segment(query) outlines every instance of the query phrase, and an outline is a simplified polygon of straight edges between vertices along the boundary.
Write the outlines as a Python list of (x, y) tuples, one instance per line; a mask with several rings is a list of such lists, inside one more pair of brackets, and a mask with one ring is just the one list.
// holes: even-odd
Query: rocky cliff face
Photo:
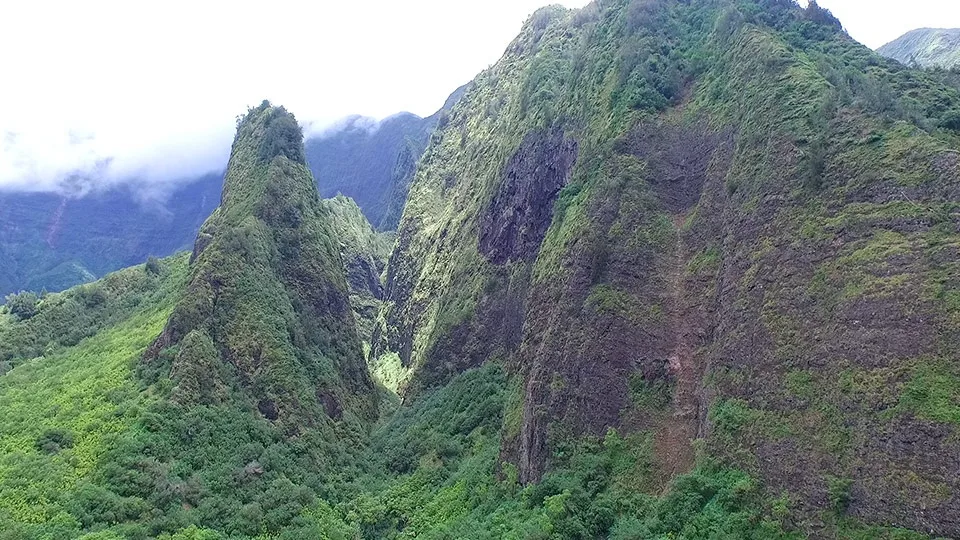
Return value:
[[(851, 41), (828, 12), (784, 2), (623, 1), (593, 3), (582, 11), (538, 10), (498, 64), (480, 75), (436, 135), (420, 163), (387, 270), (386, 305), (374, 334), (374, 355), (395, 351), (413, 375), (405, 391), (409, 399), (470, 367), (501, 358), (513, 374), (500, 456), (518, 467), (520, 481), (537, 482), (564, 441), (586, 434), (601, 435), (609, 428), (652, 434), (656, 486), (693, 466), (696, 446), (708, 457), (746, 469), (760, 477), (771, 496), (787, 496), (808, 531), (829, 530), (837, 515), (951, 536), (959, 534), (953, 458), (956, 453), (956, 395), (958, 323), (956, 302), (960, 229), (956, 134), (946, 119), (960, 107), (958, 91), (939, 75), (906, 70)], [(906, 88), (914, 88), (911, 100), (895, 98)]]
[(175, 386), (171, 399), (183, 404), (249, 403), (264, 417), (279, 424), (288, 434), (329, 420), (339, 421), (346, 415), (368, 422), (375, 416), (376, 398), (365, 365), (348, 293), (339, 247), (334, 238), (329, 212), (321, 202), (305, 164), (300, 128), (291, 114), (266, 103), (250, 111), (239, 126), (225, 180), (221, 204), (200, 230), (191, 262), (191, 280), (186, 294), (178, 303), (163, 332), (143, 358), (149, 370), (162, 371), (167, 363)]
[(367, 220), (358, 205), (350, 198), (340, 195), (331, 199), (325, 199), (322, 204), (328, 209), (334, 236), (339, 245), (344, 264), (351, 301), (358, 325), (358, 332), (362, 340), (369, 340), (372, 333), (372, 326), (378, 313), (383, 297), (382, 275), (394, 240), (394, 232), (377, 232)]

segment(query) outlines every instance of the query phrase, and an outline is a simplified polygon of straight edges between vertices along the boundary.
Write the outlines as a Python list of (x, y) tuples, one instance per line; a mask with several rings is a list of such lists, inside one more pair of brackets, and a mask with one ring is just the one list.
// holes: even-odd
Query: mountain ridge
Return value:
[(960, 29), (932, 28), (922, 28), (913, 30), (877, 49), (878, 54), (892, 58), (908, 66), (916, 65), (921, 67), (930, 68), (936, 67), (950, 69), (960, 64)]

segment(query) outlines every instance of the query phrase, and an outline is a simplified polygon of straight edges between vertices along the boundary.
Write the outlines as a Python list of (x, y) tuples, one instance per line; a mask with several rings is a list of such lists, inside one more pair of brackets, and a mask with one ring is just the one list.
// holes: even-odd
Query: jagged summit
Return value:
[(150, 371), (169, 369), (175, 385), (171, 398), (182, 403), (220, 403), (232, 400), (247, 401), (269, 420), (283, 423), (288, 430), (296, 431), (300, 425), (313, 425), (326, 417), (340, 421), (346, 413), (370, 421), (375, 411), (375, 400), (350, 306), (341, 258), (324, 209), (305, 164), (301, 130), (292, 114), (265, 101), (240, 120), (225, 179), (221, 205), (202, 227), (194, 247), (190, 283), (163, 332), (144, 358)]

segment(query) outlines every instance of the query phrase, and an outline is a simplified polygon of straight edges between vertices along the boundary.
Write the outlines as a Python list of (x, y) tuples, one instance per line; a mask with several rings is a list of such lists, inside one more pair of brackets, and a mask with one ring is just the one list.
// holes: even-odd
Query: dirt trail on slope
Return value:
[(667, 360), (669, 374), (674, 385), (673, 390), (672, 410), (668, 412), (654, 439), (655, 485), (660, 489), (665, 489), (672, 478), (692, 469), (695, 457), (692, 443), (697, 435), (699, 401), (697, 387), (697, 372), (695, 350), (689, 341), (693, 331), (685, 314), (685, 308), (683, 299), (685, 258), (682, 231), (685, 215), (681, 213), (674, 216), (676, 241), (670, 274), (668, 314), (674, 341), (673, 348)]

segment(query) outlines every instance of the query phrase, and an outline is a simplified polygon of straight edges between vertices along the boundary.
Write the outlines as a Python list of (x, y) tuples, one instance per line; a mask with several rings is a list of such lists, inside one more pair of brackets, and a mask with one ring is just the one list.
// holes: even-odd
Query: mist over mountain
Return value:
[(219, 202), (222, 174), (209, 174), (183, 183), (171, 193), (158, 200), (143, 200), (138, 187), (126, 186), (74, 196), (54, 193), (20, 193), (0, 192), (0, 255), (4, 262), (0, 267), (0, 295), (21, 290), (57, 291), (95, 279), (123, 267), (144, 262), (150, 256), (166, 256), (189, 247), (200, 225)]
[[(54, 192), (0, 191), (0, 255), (7, 261), (0, 269), (0, 296), (21, 290), (56, 291), (93, 280), (118, 269), (145, 261), (150, 256), (164, 257), (189, 247), (203, 221), (218, 205), (223, 173), (212, 173), (196, 178), (157, 182), (129, 180), (107, 188), (95, 188), (97, 181), (63, 181)], [(383, 231), (396, 229), (417, 162), (438, 122), (463, 92), (460, 88), (449, 97), (443, 109), (426, 119), (404, 112), (380, 121), (358, 116), (348, 117), (306, 140), (306, 156), (324, 198), (343, 194), (356, 200), (368, 219)]]
[(465, 86), (456, 90), (446, 101), (444, 107), (429, 117), (423, 118), (410, 113), (400, 113), (378, 122), (362, 117), (350, 117), (333, 129), (307, 140), (305, 146), (307, 159), (322, 195), (329, 198), (341, 193), (355, 200), (371, 223), (379, 230), (396, 230), (417, 164), (436, 126), (448, 113), (465, 91)]

